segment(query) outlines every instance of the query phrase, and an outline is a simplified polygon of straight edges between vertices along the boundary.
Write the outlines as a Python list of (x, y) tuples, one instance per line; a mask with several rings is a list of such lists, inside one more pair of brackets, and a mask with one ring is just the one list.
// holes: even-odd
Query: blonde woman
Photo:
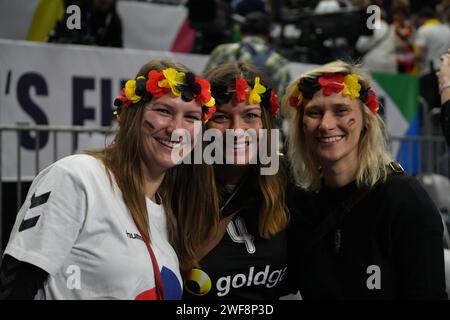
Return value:
[(212, 172), (200, 166), (175, 165), (171, 154), (190, 141), (182, 141), (172, 135), (180, 129), (194, 137), (194, 125), (201, 122), (214, 104), (208, 81), (195, 76), (184, 66), (172, 61), (153, 60), (142, 67), (135, 79), (128, 80), (115, 102), (116, 108), (115, 115), (121, 124), (113, 144), (104, 149), (63, 158), (42, 171), (35, 179), (19, 213), (4, 254), (0, 287), (1, 299), (138, 299), (164, 300), (180, 299), (182, 292), (182, 271), (191, 269), (198, 259), (195, 249), (214, 231), (218, 220), (211, 212), (216, 212), (216, 196), (208, 190), (213, 178)]
[(301, 295), (305, 299), (446, 299), (445, 286), (442, 235), (442, 222), (438, 211), (424, 190), (415, 178), (407, 176), (399, 165), (392, 161), (387, 151), (383, 120), (378, 114), (379, 106), (375, 93), (370, 86), (369, 79), (357, 66), (338, 61), (320, 67), (304, 74), (293, 82), (283, 100), (283, 105), (289, 114), (289, 157), (297, 185), (302, 188), (290, 193), (288, 202), (292, 217), (292, 246), (300, 276), (298, 280)]

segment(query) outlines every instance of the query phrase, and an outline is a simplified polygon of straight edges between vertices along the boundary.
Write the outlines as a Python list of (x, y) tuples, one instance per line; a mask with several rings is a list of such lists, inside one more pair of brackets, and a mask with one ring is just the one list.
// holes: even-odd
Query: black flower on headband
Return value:
[(136, 91), (135, 89), (136, 95), (141, 96), (144, 101), (150, 101), (153, 97), (151, 93), (151, 92), (146, 91), (146, 85), (147, 79), (143, 78), (140, 78), (136, 79)]
[(202, 89), (199, 83), (196, 82), (195, 76), (192, 72), (187, 72), (185, 78), (185, 83), (179, 84), (178, 83), (177, 87), (181, 93), (181, 97), (184, 101), (188, 102), (193, 100), (195, 96), (199, 95)]
[(316, 79), (308, 78), (303, 78), (298, 84), (298, 88), (299, 90), (302, 94), (305, 99), (311, 100), (314, 95), (320, 88), (322, 87), (318, 84)]
[(267, 90), (262, 94), (261, 95), (261, 101), (260, 105), (266, 108), (268, 109), (266, 110), (270, 110), (270, 101), (272, 89), (269, 87), (267, 87)]
[(212, 81), (211, 86), (211, 93), (214, 97), (217, 105), (224, 105), (230, 102), (232, 98), (234, 93), (233, 92), (229, 92), (227, 86), (218, 84)]

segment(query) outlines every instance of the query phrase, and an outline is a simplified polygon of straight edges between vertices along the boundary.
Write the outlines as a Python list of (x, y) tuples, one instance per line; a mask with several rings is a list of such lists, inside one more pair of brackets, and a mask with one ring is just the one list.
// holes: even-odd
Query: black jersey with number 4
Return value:
[(223, 237), (216, 247), (207, 254), (200, 262), (200, 269), (193, 269), (184, 286), (184, 299), (206, 299), (210, 300), (233, 299), (249, 299), (253, 300), (266, 299), (277, 299), (282, 295), (282, 291), (286, 281), (287, 271), (287, 253), (286, 232), (283, 231), (268, 239), (261, 238), (258, 234), (258, 214), (257, 209), (243, 209), (236, 214), (229, 224)]

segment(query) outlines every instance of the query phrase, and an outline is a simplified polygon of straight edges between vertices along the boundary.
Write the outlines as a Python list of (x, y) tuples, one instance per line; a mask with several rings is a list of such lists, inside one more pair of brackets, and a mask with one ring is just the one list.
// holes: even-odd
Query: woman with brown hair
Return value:
[[(207, 190), (213, 175), (211, 169), (203, 166), (185, 165), (176, 166), (174, 153), (179, 154), (186, 144), (190, 146), (194, 137), (194, 128), (205, 116), (213, 111), (214, 100), (211, 95), (209, 82), (196, 76), (181, 64), (171, 61), (153, 60), (142, 67), (134, 80), (128, 80), (115, 102), (115, 113), (120, 125), (113, 144), (102, 150), (92, 150), (83, 155), (73, 155), (60, 160), (45, 169), (35, 179), (18, 216), (3, 258), (1, 292), (2, 298), (11, 299), (180, 299), (182, 291), (182, 280), (180, 270), (190, 270), (198, 259), (195, 249), (214, 231), (218, 220), (211, 212), (216, 212), (216, 195)], [(192, 139), (179, 138), (178, 130)], [(188, 156), (189, 150), (181, 156)]]
[(375, 91), (371, 89), (368, 76), (355, 65), (338, 61), (319, 67), (302, 75), (292, 83), (283, 100), (283, 105), (289, 114), (289, 157), (297, 185), (302, 188), (289, 193), (288, 202), (292, 218), (290, 233), (291, 254), (297, 255), (298, 269), (300, 293), (304, 299), (446, 299), (443, 252), (443, 227), (441, 218), (435, 205), (416, 179), (406, 175), (400, 165), (392, 161), (387, 151), (384, 123), (378, 112), (379, 104)]
[[(220, 198), (220, 230), (201, 247), (202, 258), (199, 263), (199, 267), (192, 269), (185, 282), (185, 299), (276, 299), (282, 294), (281, 289), (285, 281), (287, 269), (287, 251), (285, 229), (288, 222), (288, 213), (285, 207), (284, 200), (286, 178), (281, 167), (272, 163), (278, 163), (278, 143), (275, 120), (278, 110), (277, 98), (274, 90), (268, 87), (260, 72), (252, 65), (240, 61), (221, 65), (209, 71), (205, 76), (211, 83), (212, 92), (216, 100), (216, 111), (207, 123), (208, 131), (217, 133), (214, 143), (223, 142), (217, 144), (214, 168), (216, 183), (210, 187)], [(261, 151), (270, 149), (270, 160), (273, 170), (265, 170), (269, 161), (263, 161)]]

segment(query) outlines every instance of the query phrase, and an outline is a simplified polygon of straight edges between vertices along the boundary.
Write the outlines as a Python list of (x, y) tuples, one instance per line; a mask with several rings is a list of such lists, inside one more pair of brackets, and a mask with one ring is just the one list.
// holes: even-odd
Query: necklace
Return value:
[(223, 209), (228, 205), (238, 192), (241, 188), (243, 184), (244, 186), (245, 179), (243, 179), (237, 186), (233, 191), (230, 196), (229, 196), (225, 202), (220, 208), (220, 212), (222, 213)]
[(162, 198), (160, 194), (158, 193), (160, 192), (156, 192), (155, 197), (156, 204), (161, 205), (162, 203)]

